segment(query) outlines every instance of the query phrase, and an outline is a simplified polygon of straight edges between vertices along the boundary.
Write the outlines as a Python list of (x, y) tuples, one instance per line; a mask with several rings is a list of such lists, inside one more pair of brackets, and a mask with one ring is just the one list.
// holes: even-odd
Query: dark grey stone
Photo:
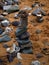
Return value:
[(6, 12), (11, 13), (19, 11), (19, 6), (17, 5), (13, 5), (15, 6), (11, 6), (8, 10), (7, 8)]
[(46, 48), (41, 49), (45, 51), (48, 49)]
[(9, 62), (12, 62), (13, 60), (12, 54), (8, 54), (10, 55), (7, 55), (7, 58)]
[(28, 13), (24, 11), (20, 10), (18, 14), (18, 15), (20, 18), (20, 22), (19, 27), (23, 28), (27, 27), (28, 23)]
[(6, 17), (5, 19), (3, 15), (0, 15), (0, 21), (2, 21), (6, 19)]
[(17, 64), (14, 65), (22, 65), (22, 63), (20, 62), (17, 63)]
[(26, 17), (27, 18), (23, 17), (25, 18), (20, 18), (20, 20), (19, 27), (23, 27), (21, 28), (27, 27), (28, 23), (28, 18)]
[(21, 0), (12, 0), (16, 3), (17, 3)]
[(4, 3), (0, 2), (0, 9), (3, 9)]
[(45, 4), (43, 3), (41, 3), (41, 6), (45, 6)]
[(4, 31), (1, 27), (0, 30), (0, 36)]
[(32, 7), (39, 6), (41, 4), (38, 2), (34, 2), (36, 3), (32, 4)]
[(14, 52), (10, 53), (7, 55), (7, 58), (9, 62), (13, 62), (14, 58), (18, 55)]
[(36, 53), (36, 58), (42, 58), (44, 56), (40, 53), (38, 53), (37, 55)]
[(18, 26), (19, 25), (19, 21), (13, 21), (12, 24), (14, 26)]
[(15, 33), (16, 37), (20, 36), (22, 34), (27, 31), (27, 28), (17, 28), (16, 32)]
[(49, 55), (49, 53), (48, 48), (43, 48), (42, 51), (43, 54), (48, 55)]
[(21, 40), (28, 39), (30, 35), (28, 32), (24, 32), (26, 33), (21, 34), (18, 38)]
[(33, 54), (32, 48), (25, 48), (27, 49), (23, 49), (22, 52), (22, 53), (29, 54)]
[(20, 45), (20, 48), (23, 49), (28, 48), (32, 48), (32, 43), (30, 41), (28, 44)]
[(36, 16), (36, 13), (37, 15), (40, 11), (43, 16), (47, 15), (46, 14), (46, 12), (40, 8), (36, 8), (38, 9), (34, 10), (32, 14)]
[(7, 42), (11, 40), (11, 39), (8, 35), (4, 35), (6, 36), (0, 37), (0, 42)]
[(0, 65), (3, 65), (3, 60), (0, 59)]
[(40, 23), (43, 22), (44, 19), (42, 18), (36, 20)]
[(22, 40), (17, 39), (17, 41), (18, 43), (24, 45), (22, 44), (26, 44), (30, 42), (31, 41), (27, 39), (25, 40), (26, 39)]
[(8, 45), (7, 44), (3, 44), (3, 45), (4, 48), (8, 48)]
[(32, 3), (32, 7), (39, 6), (45, 6), (45, 4), (44, 3), (36, 2), (33, 4)]
[(1, 60), (0, 58), (0, 62), (4, 62)]

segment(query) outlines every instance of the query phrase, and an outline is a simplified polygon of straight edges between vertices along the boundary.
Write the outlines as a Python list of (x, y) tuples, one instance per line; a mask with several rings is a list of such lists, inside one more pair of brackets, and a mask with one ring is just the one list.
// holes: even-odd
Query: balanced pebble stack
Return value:
[(19, 12), (18, 15), (20, 18), (20, 22), (18, 28), (17, 28), (15, 33), (17, 38), (16, 39), (20, 48), (21, 48), (20, 52), (28, 54), (32, 54), (32, 44), (29, 38), (30, 35), (29, 34), (27, 31), (28, 19), (28, 13), (27, 15), (26, 11), (23, 11), (23, 10)]

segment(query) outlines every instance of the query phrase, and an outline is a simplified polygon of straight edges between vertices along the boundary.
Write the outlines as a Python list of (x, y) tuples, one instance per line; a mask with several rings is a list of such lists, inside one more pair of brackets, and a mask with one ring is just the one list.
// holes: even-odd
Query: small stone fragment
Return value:
[(37, 16), (36, 15), (40, 12), (43, 16), (46, 16), (46, 12), (41, 8), (38, 8), (34, 10), (32, 14), (33, 15)]
[(4, 27), (6, 27), (10, 25), (10, 22), (7, 20), (3, 20), (2, 22), (1, 20), (1, 25)]
[(20, 18), (18, 16), (18, 14), (15, 14), (14, 18), (16, 19)]
[(28, 39), (30, 35), (28, 32), (25, 32), (18, 37), (20, 40)]
[(0, 21), (2, 21), (6, 19), (6, 17), (5, 19), (3, 15), (0, 15)]
[(0, 42), (7, 42), (11, 40), (11, 39), (8, 35), (4, 35), (6, 36), (0, 37)]
[(1, 27), (0, 30), (0, 36), (4, 31)]
[(44, 18), (43, 20), (43, 17), (41, 13), (37, 13), (39, 14), (36, 14), (37, 18), (37, 20), (39, 23), (43, 22)]
[(19, 21), (13, 21), (12, 24), (14, 26), (18, 26), (19, 25)]
[(29, 10), (27, 11), (32, 10), (32, 8), (28, 6), (26, 6), (26, 8), (25, 6), (23, 10)]
[(9, 33), (13, 31), (13, 29), (9, 27), (6, 27), (5, 30), (1, 35), (1, 36), (8, 35), (9, 35)]
[(19, 5), (20, 1), (21, 0), (13, 0), (14, 2), (15, 3)]
[(39, 2), (35, 2), (32, 6), (32, 8), (36, 6), (38, 7), (40, 4)]
[(9, 14), (7, 12), (3, 12), (2, 15), (5, 16)]
[(39, 53), (37, 54), (36, 55), (37, 58), (42, 58), (43, 56), (43, 55)]
[(17, 37), (24, 33), (27, 29), (28, 28), (22, 28), (24, 29), (18, 28), (17, 29), (15, 33)]
[(20, 62), (17, 63), (17, 64), (14, 65), (22, 65), (22, 63)]
[(40, 63), (37, 59), (36, 61), (32, 61), (31, 65), (40, 65)]
[(3, 9), (3, 6), (6, 5), (2, 2), (0, 2), (0, 9)]
[(8, 45), (7, 44), (3, 44), (3, 45), (4, 48), (8, 48)]
[(22, 40), (17, 39), (17, 42), (23, 45), (24, 44), (26, 44), (30, 42), (31, 41), (27, 39), (25, 40), (26, 39)]
[(7, 58), (9, 62), (12, 62), (13, 60), (12, 54), (8, 54), (10, 55), (7, 55)]
[(32, 48), (26, 48), (22, 50), (22, 53), (29, 54), (33, 54)]
[(36, 32), (36, 34), (40, 34), (42, 31), (43, 30), (37, 29)]

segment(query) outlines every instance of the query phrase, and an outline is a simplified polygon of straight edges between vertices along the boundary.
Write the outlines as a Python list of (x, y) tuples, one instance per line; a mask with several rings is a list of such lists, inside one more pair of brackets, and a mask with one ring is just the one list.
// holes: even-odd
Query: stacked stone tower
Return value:
[(16, 39), (20, 48), (21, 48), (20, 52), (30, 54), (32, 54), (32, 44), (29, 38), (30, 35), (29, 34), (27, 31), (28, 19), (28, 13), (27, 12), (22, 10), (23, 11), (20, 11), (18, 15), (20, 18), (20, 23), (16, 31), (16, 35), (17, 39)]

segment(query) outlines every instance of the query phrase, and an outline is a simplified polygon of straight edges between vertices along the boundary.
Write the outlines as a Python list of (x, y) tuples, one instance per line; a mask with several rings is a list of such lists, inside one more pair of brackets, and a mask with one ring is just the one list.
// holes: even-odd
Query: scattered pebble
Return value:
[(40, 53), (38, 53), (37, 55), (36, 53), (36, 58), (42, 58), (44, 56)]
[(36, 32), (36, 34), (40, 34), (42, 31), (43, 30), (37, 29)]
[(37, 59), (36, 61), (32, 61), (31, 65), (40, 65), (40, 63)]
[(3, 12), (2, 15), (5, 16), (9, 14), (7, 12)]

